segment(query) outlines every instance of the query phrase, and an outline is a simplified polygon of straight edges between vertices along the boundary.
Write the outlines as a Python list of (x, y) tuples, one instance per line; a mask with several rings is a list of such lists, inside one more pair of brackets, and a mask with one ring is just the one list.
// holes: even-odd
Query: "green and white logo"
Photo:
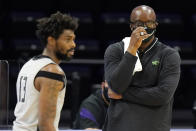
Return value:
[(159, 65), (159, 61), (157, 60), (153, 61), (152, 60), (152, 65), (155, 66)]

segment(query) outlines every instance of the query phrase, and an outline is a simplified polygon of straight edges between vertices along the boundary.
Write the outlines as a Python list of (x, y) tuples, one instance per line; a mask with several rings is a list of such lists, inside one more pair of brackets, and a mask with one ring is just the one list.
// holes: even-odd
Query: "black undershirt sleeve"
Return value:
[(55, 80), (60, 81), (64, 83), (63, 86), (64, 88), (65, 82), (65, 76), (60, 74), (55, 73), (46, 71), (39, 71), (36, 76), (35, 78), (39, 77), (43, 77)]
[(56, 80), (64, 82), (65, 76), (63, 75), (51, 72), (43, 71), (39, 71), (36, 76), (35, 78), (38, 77), (44, 77)]

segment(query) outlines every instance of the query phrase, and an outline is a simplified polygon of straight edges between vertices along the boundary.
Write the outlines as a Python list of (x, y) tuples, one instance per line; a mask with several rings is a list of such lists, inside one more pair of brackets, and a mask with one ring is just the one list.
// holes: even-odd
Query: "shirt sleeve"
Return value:
[[(79, 111), (79, 115), (78, 113), (75, 123), (77, 125), (76, 129), (82, 129), (91, 128), (95, 128), (99, 129), (100, 128), (100, 124), (97, 120), (97, 118), (96, 114), (94, 114), (92, 110), (95, 109), (93, 110), (97, 110), (96, 106), (91, 103), (87, 102), (89, 101), (84, 101), (81, 106)], [(102, 115), (99, 115), (99, 117), (102, 117)], [(95, 100), (94, 102), (96, 102)]]
[(112, 45), (110, 45), (107, 49), (104, 56), (104, 64), (105, 74), (105, 78), (108, 83), (110, 88), (115, 92), (119, 94), (122, 94), (128, 87), (130, 83), (132, 78), (132, 74), (138, 57), (134, 56), (128, 52), (127, 51), (124, 55), (123, 52), (120, 48), (120, 45), (114, 44)]
[(99, 129), (100, 128), (98, 124), (97, 126), (97, 123), (88, 118), (85, 118), (83, 117), (79, 120), (80, 126), (79, 130), (80, 129), (92, 128), (96, 128)]
[(178, 84), (180, 77), (180, 64), (181, 62), (179, 54), (176, 52), (168, 55), (167, 55), (163, 62), (163, 65), (161, 70), (160, 73), (157, 86), (151, 87), (144, 87), (140, 88), (136, 87), (131, 87), (123, 93), (123, 99), (126, 100), (136, 103), (146, 105), (155, 106), (159, 106), (167, 103), (171, 100), (178, 85)]

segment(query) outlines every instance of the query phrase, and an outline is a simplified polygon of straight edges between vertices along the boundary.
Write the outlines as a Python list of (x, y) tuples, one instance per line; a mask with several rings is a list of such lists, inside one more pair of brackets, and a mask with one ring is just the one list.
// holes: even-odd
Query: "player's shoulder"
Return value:
[(41, 69), (41, 71), (45, 71), (59, 74), (64, 75), (66, 74), (64, 72), (58, 64), (50, 63), (52, 64), (49, 64), (45, 66)]

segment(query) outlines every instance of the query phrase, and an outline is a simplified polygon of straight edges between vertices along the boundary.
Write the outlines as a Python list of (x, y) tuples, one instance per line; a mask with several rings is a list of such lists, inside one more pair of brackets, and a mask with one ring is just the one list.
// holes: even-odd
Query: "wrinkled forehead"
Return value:
[(156, 15), (153, 9), (145, 6), (143, 6), (133, 9), (132, 13), (131, 14), (130, 19), (132, 22), (137, 21), (144, 21), (142, 22), (151, 21), (155, 21), (156, 19)]

